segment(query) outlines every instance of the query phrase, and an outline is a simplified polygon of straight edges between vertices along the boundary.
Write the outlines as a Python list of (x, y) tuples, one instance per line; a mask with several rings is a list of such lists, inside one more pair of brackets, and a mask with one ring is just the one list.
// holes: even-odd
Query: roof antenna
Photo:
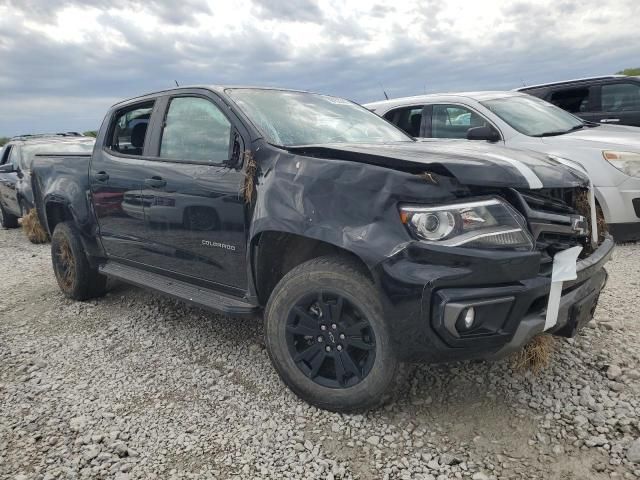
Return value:
[(383, 85), (380, 82), (379, 84), (382, 90), (386, 100), (389, 100), (389, 98), (385, 90), (384, 89)]
[(178, 82), (176, 81), (178, 80), (174, 80), (175, 83), (178, 88), (180, 86)]
[(524, 80), (521, 78), (521, 82), (523, 87), (526, 87), (527, 86)]

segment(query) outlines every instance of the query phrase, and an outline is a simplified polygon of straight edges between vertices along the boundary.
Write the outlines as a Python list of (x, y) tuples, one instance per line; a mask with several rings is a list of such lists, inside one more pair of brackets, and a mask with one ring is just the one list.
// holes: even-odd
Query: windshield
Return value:
[(349, 101), (335, 97), (301, 92), (242, 88), (225, 90), (252, 121), (270, 143), (283, 146), (292, 146), (335, 143), (376, 143), (414, 140), (380, 117), (364, 108)]
[(583, 128), (585, 124), (582, 120), (567, 112), (549, 103), (534, 97), (524, 96), (513, 96), (480, 102), (517, 131), (526, 135), (535, 137), (544, 136), (559, 135)]

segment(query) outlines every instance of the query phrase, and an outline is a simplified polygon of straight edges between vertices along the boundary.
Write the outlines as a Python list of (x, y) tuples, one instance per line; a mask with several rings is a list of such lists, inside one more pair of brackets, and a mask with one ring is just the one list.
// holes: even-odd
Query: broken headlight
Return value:
[(497, 198), (492, 198), (484, 200), (439, 206), (404, 205), (399, 209), (402, 222), (407, 227), (414, 237), (426, 242), (447, 246), (460, 246), (472, 248), (509, 249), (530, 250), (534, 249), (534, 242), (527, 229), (525, 220), (520, 213), (503, 201)]

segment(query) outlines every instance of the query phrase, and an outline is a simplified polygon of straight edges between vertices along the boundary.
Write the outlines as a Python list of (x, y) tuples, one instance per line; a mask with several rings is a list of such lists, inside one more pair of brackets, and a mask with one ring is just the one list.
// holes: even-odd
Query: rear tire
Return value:
[(7, 212), (0, 203), (0, 226), (4, 229), (10, 229), (19, 228), (18, 217)]
[(83, 300), (104, 295), (106, 288), (107, 278), (99, 273), (97, 269), (90, 265), (80, 239), (80, 234), (71, 222), (64, 222), (56, 225), (51, 240), (52, 263), (58, 285), (65, 296), (74, 300)]
[(265, 311), (265, 332), (267, 349), (273, 364), (285, 384), (303, 400), (320, 408), (338, 412), (356, 412), (378, 407), (392, 399), (399, 383), (403, 381), (402, 366), (394, 351), (377, 292), (369, 279), (353, 261), (336, 256), (325, 256), (308, 261), (292, 269), (278, 284), (273, 291)]

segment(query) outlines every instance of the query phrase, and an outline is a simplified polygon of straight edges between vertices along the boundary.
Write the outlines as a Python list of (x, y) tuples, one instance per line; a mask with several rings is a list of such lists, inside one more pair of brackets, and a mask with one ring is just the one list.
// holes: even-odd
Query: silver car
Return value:
[(417, 138), (479, 140), (498, 143), (513, 148), (538, 151), (560, 159), (568, 159), (581, 164), (589, 174), (595, 187), (596, 199), (602, 209), (610, 231), (618, 241), (640, 240), (640, 127), (605, 125), (585, 121), (543, 100), (518, 92), (473, 92), (469, 93), (439, 94), (401, 98), (367, 104), (365, 106)]

